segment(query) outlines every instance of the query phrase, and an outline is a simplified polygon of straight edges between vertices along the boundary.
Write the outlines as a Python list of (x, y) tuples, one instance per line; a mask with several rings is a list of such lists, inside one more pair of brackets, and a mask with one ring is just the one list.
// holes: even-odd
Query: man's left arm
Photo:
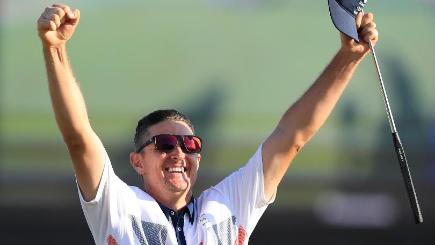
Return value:
[(378, 34), (371, 12), (364, 15), (360, 14), (356, 17), (356, 22), (361, 42), (359, 43), (341, 34), (341, 48), (326, 68), (318, 78), (299, 100), (296, 101), (285, 113), (272, 133), (266, 140), (263, 145), (263, 162), (264, 184), (265, 197), (269, 199), (273, 196), (279, 183), (282, 179), (291, 163), (294, 158), (300, 150), (319, 129), (327, 119), (349, 82), (358, 65), (370, 50), (368, 42), (371, 41), (374, 45), (378, 39)]

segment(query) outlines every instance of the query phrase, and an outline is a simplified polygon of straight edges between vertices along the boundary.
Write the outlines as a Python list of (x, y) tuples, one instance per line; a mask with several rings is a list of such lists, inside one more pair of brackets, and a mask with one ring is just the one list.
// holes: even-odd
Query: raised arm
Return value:
[(303, 95), (300, 99), (295, 102), (285, 113), (274, 131), (267, 139), (263, 145), (263, 162), (265, 193), (267, 199), (272, 196), (294, 158), (300, 150), (319, 129), (326, 120), (352, 77), (355, 70), (369, 50), (368, 43), (370, 39), (374, 45), (378, 38), (378, 33), (371, 13), (363, 15), (361, 14), (357, 16), (357, 24), (359, 35), (364, 42), (358, 43), (341, 34), (341, 47), (330, 63), (319, 77)]
[(80, 16), (79, 10), (71, 10), (68, 6), (55, 4), (46, 8), (38, 20), (37, 25), (38, 33), (42, 42), (43, 52), (45, 60), (49, 86), (49, 90), (57, 124), (61, 132), (72, 159), (77, 179), (82, 193), (85, 199), (89, 200), (95, 197), (97, 189), (101, 176), (104, 164), (104, 149), (99, 139), (93, 131), (89, 122), (84, 100), (78, 84), (73, 74), (66, 51), (66, 43), (72, 36), (79, 22)]

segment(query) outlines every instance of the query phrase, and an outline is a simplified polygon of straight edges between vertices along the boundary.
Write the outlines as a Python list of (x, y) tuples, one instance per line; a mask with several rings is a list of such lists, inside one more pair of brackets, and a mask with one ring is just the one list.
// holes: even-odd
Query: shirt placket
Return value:
[(170, 219), (176, 234), (177, 242), (180, 245), (186, 245), (186, 242), (184, 232), (184, 216), (185, 212), (176, 213), (175, 211), (171, 210), (169, 213)]

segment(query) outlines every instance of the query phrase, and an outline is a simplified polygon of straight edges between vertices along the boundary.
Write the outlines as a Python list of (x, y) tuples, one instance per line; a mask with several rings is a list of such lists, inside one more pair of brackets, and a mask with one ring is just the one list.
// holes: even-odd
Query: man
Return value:
[(356, 68), (369, 50), (368, 42), (376, 43), (378, 35), (372, 14), (358, 15), (357, 24), (362, 43), (357, 43), (345, 36), (341, 36), (341, 48), (321, 75), (299, 100), (286, 111), (276, 128), (258, 149), (246, 165), (216, 185), (206, 190), (197, 198), (192, 197), (192, 188), (195, 182), (201, 157), (201, 139), (194, 135), (194, 129), (188, 118), (175, 110), (162, 110), (153, 112), (139, 121), (135, 136), (135, 151), (130, 154), (130, 162), (135, 171), (143, 177), (143, 189), (128, 186), (115, 175), (103, 145), (92, 129), (87, 114), (84, 101), (68, 60), (66, 49), (66, 43), (72, 36), (79, 22), (80, 12), (63, 5), (55, 4), (45, 9), (38, 21), (38, 30), (42, 43), (46, 66), (52, 103), (57, 123), (71, 156), (77, 180), (83, 210), (96, 244), (247, 244), (253, 230), (268, 204), (273, 202), (277, 187), (295, 156), (305, 144), (318, 130), (327, 118), (350, 80)]

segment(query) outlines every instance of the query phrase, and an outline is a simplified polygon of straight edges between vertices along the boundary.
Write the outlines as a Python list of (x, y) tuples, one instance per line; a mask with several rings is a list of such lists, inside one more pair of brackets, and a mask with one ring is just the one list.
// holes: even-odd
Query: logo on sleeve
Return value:
[(114, 239), (112, 235), (109, 235), (107, 238), (107, 244), (110, 245), (118, 245), (118, 244), (115, 239)]
[(243, 245), (244, 242), (246, 237), (246, 233), (245, 229), (241, 226), (239, 226), (238, 233), (238, 245)]

